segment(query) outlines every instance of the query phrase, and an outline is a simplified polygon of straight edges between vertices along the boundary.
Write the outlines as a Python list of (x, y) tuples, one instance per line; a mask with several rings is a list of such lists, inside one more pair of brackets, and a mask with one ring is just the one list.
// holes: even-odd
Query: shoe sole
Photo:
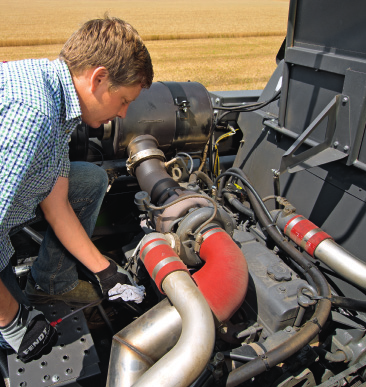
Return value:
[(25, 292), (24, 293), (30, 303), (35, 305), (38, 304), (50, 304), (53, 302), (62, 302), (69, 306), (74, 307), (81, 307), (87, 305), (91, 303), (95, 303), (95, 306), (99, 305), (103, 300), (103, 298), (100, 298), (100, 300), (96, 299), (97, 300), (83, 301), (85, 302), (78, 301), (64, 300), (66, 299), (62, 297), (62, 295), (59, 296), (55, 295), (52, 296), (48, 295), (42, 296), (44, 295), (32, 295)]

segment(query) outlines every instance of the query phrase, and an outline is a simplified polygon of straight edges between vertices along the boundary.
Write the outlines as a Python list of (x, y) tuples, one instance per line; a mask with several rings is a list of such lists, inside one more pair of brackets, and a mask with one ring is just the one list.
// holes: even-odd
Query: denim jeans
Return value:
[[(63, 294), (75, 288), (78, 283), (77, 261), (62, 245), (50, 227), (48, 227), (37, 258), (32, 267), (32, 276), (41, 289), (50, 294)], [(77, 216), (89, 237), (92, 236), (102, 202), (107, 189), (108, 179), (106, 172), (101, 168), (93, 164), (85, 162), (72, 162), (69, 177), (69, 201)]]

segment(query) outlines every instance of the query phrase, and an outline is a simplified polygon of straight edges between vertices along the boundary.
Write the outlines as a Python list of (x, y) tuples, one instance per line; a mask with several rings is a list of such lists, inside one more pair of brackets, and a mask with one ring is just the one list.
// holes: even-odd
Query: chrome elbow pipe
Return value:
[(162, 287), (181, 317), (182, 321), (182, 333), (176, 345), (154, 365), (147, 371), (143, 375), (133, 386), (139, 387), (155, 386), (168, 387), (172, 386), (181, 387), (188, 386), (200, 375), (210, 359), (214, 347), (215, 335), (215, 327), (212, 313), (206, 301), (201, 293), (187, 273), (181, 271), (177, 271), (172, 273), (163, 280)]

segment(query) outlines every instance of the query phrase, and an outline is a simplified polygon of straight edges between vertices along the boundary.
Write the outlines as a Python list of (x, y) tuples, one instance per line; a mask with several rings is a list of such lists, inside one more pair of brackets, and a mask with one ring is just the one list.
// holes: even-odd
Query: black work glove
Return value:
[(4, 339), (15, 351), (22, 362), (25, 363), (38, 359), (43, 355), (50, 353), (58, 338), (56, 329), (49, 324), (42, 312), (30, 307), (24, 305), (20, 305), (19, 310), (14, 320), (7, 326), (0, 329)]
[(99, 282), (100, 287), (104, 296), (108, 295), (108, 291), (112, 288), (119, 283), (122, 285), (126, 283), (129, 283), (128, 278), (126, 274), (123, 273), (127, 272), (123, 269), (112, 260), (109, 260), (110, 264), (107, 268), (99, 272), (95, 273), (95, 275)]

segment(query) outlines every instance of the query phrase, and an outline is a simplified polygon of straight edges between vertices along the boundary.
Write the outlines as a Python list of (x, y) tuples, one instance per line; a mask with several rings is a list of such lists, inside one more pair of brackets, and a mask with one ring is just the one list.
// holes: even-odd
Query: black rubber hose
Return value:
[[(328, 318), (331, 308), (330, 295), (330, 289), (326, 280), (318, 268), (314, 265), (281, 235), (277, 231), (274, 227), (271, 227), (270, 220), (258, 202), (251, 190), (247, 190), (248, 197), (261, 225), (267, 227), (267, 231), (269, 235), (277, 245), (299, 265), (310, 274), (314, 281), (319, 295), (324, 298), (319, 300), (312, 318), (291, 338), (272, 350), (240, 367), (230, 372), (225, 386), (232, 387), (237, 386), (250, 379), (282, 362), (300, 350), (316, 336), (324, 326)], [(244, 172), (237, 168), (232, 168), (231, 170), (249, 181)]]
[(232, 194), (228, 192), (224, 192), (223, 195), (226, 200), (238, 211), (252, 219), (254, 219), (254, 212), (250, 209), (245, 206)]
[(209, 189), (212, 189), (213, 183), (209, 176), (203, 172), (201, 171), (196, 171), (192, 173), (189, 178), (189, 184), (196, 184), (197, 180), (198, 179), (202, 180), (206, 185)]
[(330, 297), (330, 301), (331, 301), (333, 306), (360, 312), (366, 312), (366, 301), (343, 297), (333, 295)]
[(232, 360), (237, 361), (242, 363), (246, 363), (255, 359), (255, 357), (238, 354), (229, 351), (226, 351), (222, 352), (224, 356), (231, 359)]

